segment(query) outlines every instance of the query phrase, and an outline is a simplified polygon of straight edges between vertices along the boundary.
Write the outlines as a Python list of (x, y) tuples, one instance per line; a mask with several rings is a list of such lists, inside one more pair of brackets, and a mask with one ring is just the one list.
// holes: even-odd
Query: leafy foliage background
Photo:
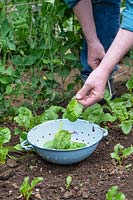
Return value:
[(3, 1), (0, 2), (0, 60), (0, 101), (1, 113), (11, 110), (13, 113), (13, 106), (11, 106), (16, 98), (26, 99), (23, 103), (29, 106), (33, 106), (36, 111), (40, 106), (39, 102), (41, 99), (41, 104), (46, 106), (50, 103), (59, 102), (72, 96), (75, 83), (79, 83), (79, 78), (77, 75), (73, 78), (72, 82), (68, 84), (64, 92), (64, 85), (67, 78), (70, 74), (72, 69), (76, 68), (80, 69), (79, 58), (79, 54), (81, 43), (81, 32), (80, 27), (71, 10), (67, 7), (65, 3), (60, 0), (39, 1), (31, 0), (13, 0)]

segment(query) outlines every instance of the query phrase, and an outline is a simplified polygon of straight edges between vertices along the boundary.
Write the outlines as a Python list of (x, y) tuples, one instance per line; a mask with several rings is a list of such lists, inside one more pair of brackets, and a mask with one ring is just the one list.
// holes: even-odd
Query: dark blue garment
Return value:
[(72, 8), (81, 0), (64, 0), (70, 8)]
[[(92, 4), (93, 10), (94, 19), (96, 27), (97, 35), (105, 50), (106, 51), (107, 51), (112, 42), (116, 35), (118, 31), (120, 24), (120, 8), (121, 0), (92, 0)], [(90, 52), (87, 52), (87, 44), (84, 38), (83, 41), (83, 45), (80, 58), (83, 68), (81, 72), (81, 78), (84, 80), (86, 80), (89, 75), (92, 71), (92, 68), (88, 65), (87, 61), (88, 53)], [(73, 7), (81, 0), (65, 0), (69, 7)], [(117, 66), (115, 68), (117, 71)]]
[[(97, 35), (105, 50), (106, 51), (107, 51), (116, 35), (118, 31), (120, 24), (120, 0), (93, 0), (93, 11), (94, 19), (96, 27)], [(84, 39), (83, 43), (83, 47), (81, 53), (81, 63), (83, 67), (83, 69), (81, 72), (81, 76), (84, 81), (92, 71), (92, 69), (89, 65), (88, 67), (87, 58), (87, 45), (85, 39)], [(117, 67), (114, 68), (117, 70)]]

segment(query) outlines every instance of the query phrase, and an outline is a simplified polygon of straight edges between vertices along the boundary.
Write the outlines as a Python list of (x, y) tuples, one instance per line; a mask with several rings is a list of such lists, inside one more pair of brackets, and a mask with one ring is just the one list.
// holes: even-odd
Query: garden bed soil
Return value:
[[(72, 200), (105, 200), (106, 193), (109, 188), (114, 185), (117, 185), (123, 193), (125, 193), (127, 200), (133, 200), (133, 168), (127, 169), (123, 167), (118, 166), (110, 157), (110, 153), (113, 152), (113, 148), (115, 144), (120, 143), (125, 147), (127, 147), (133, 144), (133, 129), (128, 136), (124, 136), (119, 128), (114, 124), (109, 124), (109, 134), (100, 144), (94, 153), (89, 157), (85, 160), (77, 164), (66, 166), (55, 165), (44, 160), (38, 155), (36, 153), (30, 152), (13, 155), (17, 157), (17, 160), (11, 159), (7, 160), (6, 164), (0, 166), (0, 200), (15, 200), (19, 199), (22, 200), (19, 190), (19, 188), (23, 181), (25, 176), (29, 176), (31, 181), (35, 177), (40, 176), (44, 178), (44, 181), (38, 184), (35, 189), (31, 199), (34, 200), (63, 200), (67, 199)], [(72, 176), (73, 179), (72, 184), (69, 190), (66, 190), (65, 185), (65, 180), (68, 175)], [(116, 87), (120, 96), (125, 90), (125, 84), (121, 82), (117, 82)], [(124, 165), (131, 164), (133, 160), (131, 155), (124, 163)], [(17, 136), (14, 136), (10, 144), (17, 144), (18, 140)], [(12, 123), (8, 124), (5, 124), (13, 130), (13, 124)]]

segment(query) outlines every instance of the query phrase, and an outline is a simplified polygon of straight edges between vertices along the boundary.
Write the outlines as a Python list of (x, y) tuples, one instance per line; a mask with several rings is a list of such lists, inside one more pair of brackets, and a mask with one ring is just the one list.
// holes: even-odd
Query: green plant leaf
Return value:
[(60, 131), (56, 133), (53, 141), (53, 145), (55, 149), (69, 149), (70, 148), (71, 140), (71, 133), (65, 130), (60, 130)]
[(114, 152), (110, 154), (111, 156), (111, 158), (116, 159), (114, 160), (120, 161), (121, 159), (119, 155), (115, 152)]
[(43, 179), (42, 177), (35, 177), (32, 181), (31, 183), (30, 190), (33, 190), (36, 185), (40, 182), (44, 180)]
[(1, 34), (4, 39), (11, 30), (10, 24), (9, 23), (7, 19), (5, 19), (2, 24), (1, 27)]
[(66, 111), (66, 115), (65, 115), (69, 120), (73, 122), (77, 120), (79, 117), (80, 119), (83, 110), (83, 106), (82, 105), (78, 103), (76, 99), (72, 99), (67, 106)]
[(116, 116), (114, 116), (109, 113), (105, 113), (104, 115), (103, 113), (103, 116), (101, 120), (101, 122), (114, 122), (116, 120)]
[(28, 175), (27, 177), (25, 177), (23, 182), (21, 186), (20, 185), (20, 189), (19, 189), (23, 197), (27, 199), (25, 200), (29, 200), (29, 195), (32, 195), (30, 194), (29, 194), (30, 188), (29, 179)]
[(66, 181), (66, 189), (68, 190), (70, 187), (72, 183), (72, 176), (68, 175), (70, 176), (67, 176)]
[(122, 156), (123, 158), (127, 158), (129, 156), (133, 153), (133, 146), (129, 147), (128, 147), (122, 150)]
[(133, 76), (131, 76), (131, 78), (127, 81), (126, 86), (128, 89), (128, 90), (132, 90), (133, 88)]
[(29, 200), (32, 194), (34, 188), (39, 182), (43, 181), (43, 178), (41, 177), (35, 177), (32, 181), (30, 185), (29, 181), (29, 177), (27, 177), (29, 176), (25, 177), (23, 182), (20, 187), (20, 191), (23, 197), (27, 200)]
[(132, 128), (132, 121), (130, 120), (128, 121), (122, 121), (120, 125), (120, 126), (122, 130), (125, 135), (129, 134)]
[(61, 70), (59, 73), (60, 76), (65, 78), (69, 76), (70, 74), (70, 70), (69, 70), (65, 68), (66, 69)]
[(14, 55), (14, 57), (13, 55), (11, 60), (14, 65), (19, 66), (23, 66), (23, 60), (22, 56), (18, 55)]
[(4, 144), (10, 141), (11, 137), (11, 130), (10, 132), (9, 128), (4, 127), (0, 127), (0, 147)]
[(4, 92), (8, 95), (11, 94), (12, 90), (13, 92), (13, 87), (9, 85), (7, 85), (6, 90), (6, 92)]
[(117, 187), (119, 186), (112, 186), (108, 191), (106, 195), (106, 200), (112, 200), (114, 196), (117, 192), (119, 188)]
[(16, 50), (16, 46), (14, 42), (7, 38), (6, 37), (6, 42), (8, 49), (16, 51), (14, 50)]
[(15, 144), (17, 145), (13, 146), (13, 149), (19, 151), (23, 151), (24, 150), (21, 146), (21, 144)]
[(3, 147), (1, 148), (0, 149), (0, 164), (4, 164), (6, 160), (6, 158), (8, 154), (8, 148), (4, 147)]
[(78, 58), (73, 55), (75, 54), (69, 53), (64, 55), (64, 59), (71, 60), (72, 61), (76, 61), (77, 59)]
[(118, 192), (115, 196), (115, 199), (113, 200), (125, 200), (126, 199), (124, 194), (122, 192)]
[(119, 143), (115, 145), (114, 148), (114, 153), (115, 151), (118, 155), (120, 151), (121, 153), (123, 148), (124, 150), (124, 146)]
[(46, 74), (47, 79), (52, 81), (53, 79), (54, 81), (54, 73), (52, 72), (50, 72)]
[(32, 113), (28, 108), (24, 107), (20, 107), (18, 111), (18, 116), (14, 117), (15, 122), (19, 124), (19, 125), (27, 128), (28, 130), (30, 127), (31, 120), (33, 117)]
[(111, 158), (112, 158), (118, 161), (119, 164), (121, 164), (122, 158), (121, 154), (122, 156), (122, 151), (124, 147), (119, 143), (115, 145), (114, 148), (114, 152), (110, 154)]
[(26, 57), (26, 54), (23, 58), (23, 65), (25, 66), (29, 66), (34, 64), (36, 60), (36, 57), (32, 55), (27, 55)]
[(112, 186), (108, 191), (106, 194), (106, 200), (125, 200), (126, 199), (124, 194), (121, 192), (119, 190), (118, 186)]
[(46, 142), (43, 146), (44, 148), (57, 149), (66, 149), (64, 150), (75, 149), (85, 147), (86, 145), (85, 143), (81, 143), (75, 142), (71, 140), (71, 133), (69, 131), (65, 130), (60, 130), (60, 127), (58, 131), (55, 135), (53, 140)]

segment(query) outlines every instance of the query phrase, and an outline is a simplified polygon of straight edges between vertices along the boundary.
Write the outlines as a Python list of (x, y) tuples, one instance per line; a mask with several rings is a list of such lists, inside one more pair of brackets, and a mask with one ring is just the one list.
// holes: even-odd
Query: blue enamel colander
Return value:
[[(27, 136), (27, 140), (26, 140), (20, 144), (25, 150), (29, 150), (34, 149), (41, 157), (50, 162), (63, 165), (67, 165), (77, 163), (85, 159), (94, 152), (99, 143), (104, 137), (108, 135), (108, 131), (102, 128), (98, 125), (88, 121), (79, 119), (75, 122), (71, 122), (67, 119), (56, 119), (58, 120), (53, 120), (45, 122), (33, 128), (29, 131)], [(86, 145), (85, 147), (77, 149), (71, 150), (64, 150), (48, 149), (43, 147), (45, 143), (53, 139), (55, 134), (59, 129), (59, 127), (62, 122), (62, 129), (68, 131), (72, 133), (71, 139), (76, 142), (85, 143)]]

